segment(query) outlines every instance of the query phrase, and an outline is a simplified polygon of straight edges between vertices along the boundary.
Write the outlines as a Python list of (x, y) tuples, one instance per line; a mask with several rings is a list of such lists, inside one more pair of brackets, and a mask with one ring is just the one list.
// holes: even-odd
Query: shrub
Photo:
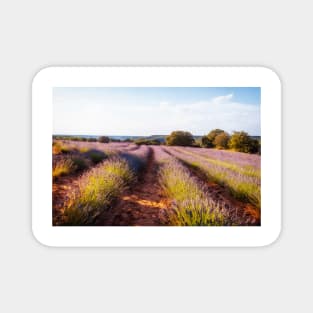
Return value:
[(201, 139), (201, 147), (206, 148), (211, 148), (213, 147), (213, 143), (210, 141), (209, 140), (207, 136), (203, 136)]
[(99, 142), (104, 143), (109, 143), (110, 142), (110, 138), (106, 136), (100, 136), (98, 140)]
[(202, 147), (211, 148), (215, 147), (214, 141), (216, 137), (220, 134), (225, 133), (223, 130), (219, 129), (215, 129), (211, 131), (210, 132), (207, 136), (202, 137), (201, 143)]
[(261, 154), (261, 145), (260, 140), (255, 139), (251, 138), (250, 149), (250, 153), (254, 153)]
[(191, 133), (190, 132), (182, 131), (173, 131), (170, 135), (166, 137), (166, 144), (170, 146), (192, 146), (194, 143), (195, 142), (193, 137)]
[(160, 141), (155, 139), (151, 140), (147, 139), (138, 139), (134, 141), (135, 144), (140, 145), (160, 145)]
[(260, 145), (258, 141), (254, 139), (251, 138), (246, 132), (242, 131), (238, 132), (234, 132), (229, 141), (229, 148), (239, 152), (252, 153), (256, 153), (260, 151)]
[(228, 148), (228, 144), (230, 137), (228, 133), (224, 132), (220, 133), (214, 138), (213, 144), (216, 148), (221, 149), (226, 149)]
[(93, 149), (89, 150), (84, 154), (95, 164), (97, 164), (101, 162), (106, 158), (106, 154), (103, 152), (99, 150)]
[(59, 177), (60, 176), (69, 174), (75, 171), (76, 169), (76, 167), (74, 163), (71, 158), (62, 158), (55, 162), (55, 163), (53, 166), (52, 174), (53, 178)]
[(65, 154), (71, 152), (72, 150), (69, 146), (60, 141), (54, 141), (53, 144), (53, 154), (58, 154), (63, 153)]
[(82, 170), (86, 170), (84, 169), (88, 168), (88, 165), (85, 159), (81, 157), (72, 157), (72, 161), (76, 168), (76, 170), (80, 171)]

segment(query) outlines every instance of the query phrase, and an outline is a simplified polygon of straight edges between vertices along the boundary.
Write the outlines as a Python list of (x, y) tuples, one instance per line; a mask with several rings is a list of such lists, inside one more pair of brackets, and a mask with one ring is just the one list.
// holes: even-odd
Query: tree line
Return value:
[(196, 142), (193, 136), (190, 132), (182, 131), (173, 131), (170, 135), (166, 137), (166, 144), (172, 146), (195, 146), (207, 148), (225, 149), (229, 149), (240, 152), (251, 153), (261, 153), (261, 145), (260, 140), (251, 137), (247, 132), (241, 131), (234, 131), (231, 135), (223, 130), (219, 129), (214, 129), (207, 134), (201, 137), (200, 141)]
[(134, 140), (132, 139), (118, 140), (110, 138), (107, 136), (100, 136), (97, 138), (90, 138), (66, 136), (54, 136), (54, 139), (72, 140), (79, 141), (88, 141), (92, 142), (97, 141), (102, 143), (117, 142), (132, 142), (139, 145), (159, 145), (164, 144), (170, 146), (186, 146), (221, 149), (228, 149), (240, 152), (249, 153), (261, 153), (261, 141), (252, 137), (247, 132), (241, 131), (235, 131), (231, 134), (221, 129), (214, 129), (207, 134), (196, 140), (190, 132), (177, 130), (172, 132), (170, 135), (165, 137), (165, 143), (157, 139), (139, 138)]

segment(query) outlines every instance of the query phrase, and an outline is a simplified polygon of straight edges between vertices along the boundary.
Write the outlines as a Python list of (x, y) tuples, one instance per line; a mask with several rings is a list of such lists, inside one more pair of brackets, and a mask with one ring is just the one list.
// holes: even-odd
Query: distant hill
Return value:
[(167, 135), (153, 135), (149, 136), (141, 137), (141, 139), (150, 140), (157, 140), (161, 142), (161, 143), (165, 142), (166, 136)]

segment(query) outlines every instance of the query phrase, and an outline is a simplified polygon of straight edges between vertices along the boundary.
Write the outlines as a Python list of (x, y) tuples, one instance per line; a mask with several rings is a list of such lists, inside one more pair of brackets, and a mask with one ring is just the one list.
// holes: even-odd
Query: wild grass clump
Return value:
[[(222, 213), (222, 207), (219, 209), (218, 205), (211, 200), (204, 198), (196, 198), (192, 199), (187, 199), (182, 202), (179, 207), (177, 206), (175, 211), (177, 215), (170, 216), (170, 219), (173, 224), (181, 226), (225, 226), (226, 222), (225, 218)], [(218, 209), (215, 208), (218, 207)]]
[(53, 154), (64, 154), (72, 152), (73, 148), (68, 145), (64, 143), (61, 141), (53, 141), (52, 150), (53, 148)]
[(134, 175), (126, 161), (120, 158), (115, 158), (110, 160), (105, 161), (89, 171), (82, 176), (79, 181), (79, 188), (77, 192), (72, 195), (64, 210), (64, 225), (91, 225), (95, 219), (103, 210), (107, 209), (116, 198), (134, 178)]
[(77, 168), (75, 164), (71, 158), (62, 158), (58, 160), (57, 160), (53, 166), (52, 174), (53, 178), (56, 178), (60, 176), (67, 175), (76, 171)]
[(222, 213), (222, 206), (210, 199), (208, 194), (204, 192), (195, 179), (191, 177), (187, 169), (179, 162), (173, 159), (162, 166), (160, 173), (160, 182), (168, 197), (173, 200), (174, 204), (172, 213), (169, 213), (169, 218), (171, 225), (180, 226), (217, 226), (228, 225), (229, 222)]
[(86, 159), (82, 157), (78, 156), (73, 156), (72, 158), (72, 162), (73, 162), (75, 166), (77, 171), (81, 171), (87, 169), (88, 167), (88, 163)]
[(94, 149), (89, 149), (85, 154), (85, 156), (91, 160), (93, 164), (97, 164), (101, 162), (107, 157), (105, 153), (102, 151)]
[(75, 148), (81, 153), (85, 153), (89, 151), (91, 149), (89, 147), (83, 146), (81, 147), (79, 146)]

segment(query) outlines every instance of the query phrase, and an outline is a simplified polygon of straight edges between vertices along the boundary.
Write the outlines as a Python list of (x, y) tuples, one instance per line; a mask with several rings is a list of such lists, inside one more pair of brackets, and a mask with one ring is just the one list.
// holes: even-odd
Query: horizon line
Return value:
[[(129, 135), (131, 134), (125, 135), (116, 135), (100, 134), (102, 135), (96, 134), (62, 134), (58, 133), (60, 134), (52, 134), (52, 136), (89, 136), (97, 136), (118, 137), (128, 137), (126, 136), (135, 137), (142, 137), (159, 136), (168, 136), (171, 134), (159, 134), (141, 135)], [(209, 133), (198, 135), (200, 134), (192, 134), (191, 132), (192, 136), (204, 136), (208, 134)], [(247, 132), (248, 135), (251, 136), (261, 136), (261, 134), (255, 135), (251, 135)], [(229, 134), (231, 134), (230, 132)]]

